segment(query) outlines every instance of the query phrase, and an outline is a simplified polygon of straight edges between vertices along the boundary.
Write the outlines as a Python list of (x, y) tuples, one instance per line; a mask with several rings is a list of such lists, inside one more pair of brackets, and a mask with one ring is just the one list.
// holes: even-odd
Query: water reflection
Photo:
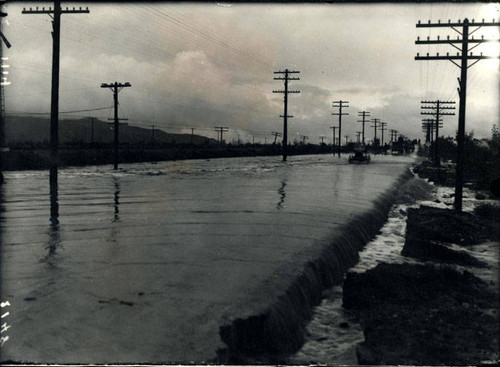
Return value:
[(278, 190), (278, 192), (280, 196), (280, 200), (276, 206), (277, 209), (280, 210), (286, 207), (284, 203), (285, 201), (286, 195), (285, 188), (287, 184), (286, 185), (286, 181), (282, 181), (282, 185)]
[[(60, 236), (59, 215), (58, 190), (57, 173), (57, 169), (54, 173), (51, 169), (50, 176), (50, 215), (49, 238), (48, 248), (49, 252), (45, 259), (48, 259), (55, 255), (56, 250), (59, 246), (61, 240)], [(54, 265), (51, 262), (50, 265)]]
[(55, 224), (59, 223), (59, 218), (58, 220), (59, 215), (58, 192), (58, 175), (57, 168), (51, 168), (50, 171), (50, 220), (51, 224)]
[(119, 220), (119, 209), (120, 189), (120, 184), (118, 179), (117, 178), (113, 178), (115, 190), (114, 195), (114, 217), (113, 222), (115, 222)]

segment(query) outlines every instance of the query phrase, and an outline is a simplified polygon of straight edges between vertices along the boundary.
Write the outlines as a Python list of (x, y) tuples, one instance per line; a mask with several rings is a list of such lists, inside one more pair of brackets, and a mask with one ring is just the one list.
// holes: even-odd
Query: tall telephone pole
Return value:
[(218, 137), (220, 133), (220, 144), (224, 143), (223, 142), (223, 132), (227, 132), (228, 131), (228, 127), (215, 127), (215, 129), (218, 133)]
[(284, 80), (284, 90), (273, 90), (273, 93), (284, 93), (284, 114), (279, 117), (283, 117), (283, 161), (286, 161), (288, 152), (287, 151), (287, 145), (288, 145), (287, 141), (288, 137), (287, 130), (287, 118), (294, 117), (287, 115), (288, 94), (293, 93), (301, 93), (297, 90), (288, 90), (288, 82), (291, 80), (301, 80), (297, 77), (290, 77), (289, 74), (296, 74), (301, 72), (299, 71), (293, 71), (286, 69), (283, 71), (278, 71), (273, 74), (283, 74), (283, 77), (275, 77), (274, 80)]
[(422, 104), (421, 109), (423, 110), (420, 115), (431, 115), (435, 117), (434, 132), (435, 130), (434, 149), (434, 165), (439, 168), (440, 162), (438, 146), (439, 144), (438, 140), (439, 136), (439, 128), (442, 127), (442, 121), (441, 116), (450, 115), (455, 115), (455, 112), (448, 112), (445, 110), (454, 110), (456, 107), (448, 105), (456, 103), (453, 101), (445, 101), (437, 100), (435, 101), (421, 101)]
[[(493, 20), (489, 23), (484, 21), (480, 22), (470, 21), (466, 17), (463, 21), (443, 23), (433, 23), (429, 20), (426, 24), (419, 22), (416, 25), (417, 28), (450, 28), (463, 37), (457, 36), (457, 40), (452, 40), (448, 35), (446, 39), (441, 40), (439, 36), (434, 41), (427, 37), (427, 40), (420, 40), (419, 36), (414, 44), (446, 44), (450, 45), (458, 50), (456, 56), (452, 56), (448, 53), (444, 56), (440, 56), (438, 52), (435, 56), (429, 56), (428, 52), (426, 56), (422, 56), (418, 53), (414, 60), (448, 60), (460, 68), (461, 74), (459, 81), (458, 93), (460, 98), (459, 107), (457, 142), (457, 158), (454, 206), (457, 211), (462, 211), (464, 157), (465, 117), (466, 109), (467, 72), (469, 67), (471, 67), (482, 59), (499, 59), (500, 56), (492, 56), (474, 55), (471, 51), (482, 43), (487, 42), (498, 42), (499, 40), (478, 39), (469, 38), (471, 34), (475, 32), (482, 27), (491, 26), (500, 27), (500, 22)], [(468, 60), (476, 60), (469, 65)], [(470, 48), (469, 44), (476, 44)], [(471, 31), (469, 28), (476, 27)], [(460, 47), (455, 44), (462, 45)]]
[(388, 130), (387, 129), (386, 126), (387, 126), (387, 122), (382, 122), (381, 120), (379, 129), (381, 132), (381, 146), (384, 146), (384, 131)]
[(370, 127), (374, 127), (374, 146), (376, 145), (377, 141), (377, 129), (379, 125), (380, 121), (380, 119), (374, 118), (370, 121), (374, 124)]
[[(52, 36), (53, 40), (52, 55), (52, 69), (51, 92), (51, 107), (50, 130), (50, 165), (49, 170), (50, 192), (51, 197), (57, 197), (58, 173), (59, 149), (58, 119), (59, 107), (59, 80), (60, 58), (60, 37), (61, 15), (66, 13), (70, 14), (89, 13), (88, 8), (84, 9), (80, 8), (71, 10), (67, 8), (65, 10), (61, 9), (60, 0), (54, 0), (54, 9), (46, 8), (48, 9), (36, 7), (35, 9), (29, 8), (29, 10), (23, 8), (22, 14), (47, 14), (52, 17)], [(51, 221), (58, 222), (58, 205), (51, 205)], [(58, 200), (53, 200), (54, 204)]]
[(342, 109), (343, 107), (347, 108), (350, 106), (346, 105), (350, 102), (346, 101), (338, 100), (340, 101), (335, 101), (331, 102), (333, 103), (332, 107), (335, 108), (339, 108), (339, 112), (337, 113), (332, 113), (332, 115), (338, 115), (339, 117), (339, 127), (338, 125), (339, 131), (339, 142), (338, 153), (338, 157), (340, 157), (341, 147), (341, 130), (342, 116), (345, 115), (350, 115), (347, 113), (342, 113)]
[(427, 118), (422, 120), (422, 129), (425, 134), (426, 138), (426, 143), (431, 143), (433, 139), (432, 140), (434, 128), (434, 120), (432, 119)]
[(339, 127), (335, 126), (332, 126), (329, 128), (333, 130), (332, 145), (332, 152), (334, 156), (335, 154), (336, 137), (336, 129)]
[(118, 168), (118, 158), (119, 136), (119, 128), (118, 107), (119, 103), (118, 102), (118, 94), (122, 89), (127, 87), (131, 87), (131, 84), (129, 82), (121, 83), (115, 82), (110, 84), (106, 83), (102, 83), (101, 88), (107, 88), (111, 89), (113, 93), (114, 103), (114, 169), (117, 170)]
[(272, 132), (273, 137), (274, 135), (274, 140), (273, 144), (276, 144), (276, 141), (278, 136), (282, 136), (282, 133), (276, 132)]
[(358, 112), (358, 117), (362, 117), (362, 120), (358, 120), (358, 122), (362, 122), (362, 144), (365, 145), (365, 127), (366, 117), (368, 117), (370, 116), (370, 112), (365, 111), (362, 111)]

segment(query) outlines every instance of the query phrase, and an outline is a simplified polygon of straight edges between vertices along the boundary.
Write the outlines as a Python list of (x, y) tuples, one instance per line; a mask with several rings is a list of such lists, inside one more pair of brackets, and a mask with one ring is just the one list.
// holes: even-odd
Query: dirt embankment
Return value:
[(357, 347), (358, 364), (421, 365), (476, 365), (488, 361), (500, 361), (500, 327), (498, 311), (500, 307), (498, 287), (494, 287), (472, 274), (473, 269), (484, 268), (491, 266), (473, 256), (469, 250), (487, 241), (496, 248), (497, 258), (500, 235), (500, 207), (496, 205), (481, 205), (472, 213), (459, 213), (451, 209), (442, 209), (423, 206), (417, 209), (409, 209), (408, 213), (406, 239), (402, 254), (426, 262), (422, 265), (408, 264), (382, 264), (364, 273), (349, 273), (344, 283), (343, 306), (354, 311), (360, 319), (366, 340)]

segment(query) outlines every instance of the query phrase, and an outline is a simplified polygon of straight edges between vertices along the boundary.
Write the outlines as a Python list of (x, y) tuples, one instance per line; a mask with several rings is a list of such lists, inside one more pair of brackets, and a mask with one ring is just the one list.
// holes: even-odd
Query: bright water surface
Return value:
[(3, 360), (70, 363), (142, 362), (203, 362), (215, 357), (217, 348), (224, 347), (218, 333), (220, 327), (238, 317), (247, 317), (267, 306), (274, 276), (287, 266), (299, 263), (310, 247), (325, 245), (338, 229), (356, 215), (371, 209), (375, 198), (390, 187), (407, 168), (412, 157), (375, 156), (370, 165), (349, 165), (347, 157), (323, 156), (291, 156), (286, 164), (277, 157), (239, 158), (122, 165), (117, 173), (109, 167), (70, 168), (59, 171), (59, 225), (51, 225), (49, 219), (50, 203), (47, 171), (6, 172), (2, 188), (1, 221), (1, 301), (10, 301), (8, 339), (1, 351)]

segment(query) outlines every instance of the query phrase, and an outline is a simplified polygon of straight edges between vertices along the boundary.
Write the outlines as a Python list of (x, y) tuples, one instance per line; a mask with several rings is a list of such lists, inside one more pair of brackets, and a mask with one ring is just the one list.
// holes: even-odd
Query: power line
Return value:
[[(483, 18), (481, 22), (469, 21), (466, 17), (463, 21), (459, 20), (456, 22), (441, 23), (441, 21), (432, 24), (430, 20), (425, 24), (419, 20), (415, 27), (420, 28), (450, 28), (459, 34), (456, 40), (450, 38), (442, 39), (438, 36), (437, 39), (432, 39), (422, 40), (418, 37), (414, 44), (420, 44), (429, 45), (434, 44), (438, 45), (445, 44), (450, 45), (459, 51), (454, 57), (447, 52), (445, 56), (437, 54), (431, 57), (428, 52), (426, 56), (420, 56), (418, 52), (414, 60), (446, 60), (450, 61), (455, 65), (460, 68), (461, 75), (458, 80), (459, 84), (458, 93), (460, 98), (459, 111), (457, 141), (457, 155), (456, 174), (454, 206), (457, 211), (462, 211), (462, 204), (464, 173), (464, 153), (465, 121), (467, 81), (467, 70), (481, 60), (486, 59), (499, 59), (500, 56), (490, 56), (473, 54), (472, 50), (481, 44), (487, 42), (498, 42), (500, 40), (484, 39), (484, 35), (479, 39), (475, 39), (471, 35), (482, 27), (489, 26), (500, 27), (500, 22), (496, 22), (493, 18), (492, 22), (486, 22)], [(468, 60), (475, 60), (470, 65)], [(469, 48), (469, 44), (475, 45)]]
[[(103, 107), (91, 109), (88, 109), (76, 110), (59, 112), (59, 114), (67, 114), (85, 112), (95, 111), (112, 109), (114, 107), (112, 106), (108, 107)], [(12, 111), (5, 114), (10, 115), (49, 115), (52, 113), (50, 112), (38, 112), (40, 113), (34, 112), (33, 112)]]

